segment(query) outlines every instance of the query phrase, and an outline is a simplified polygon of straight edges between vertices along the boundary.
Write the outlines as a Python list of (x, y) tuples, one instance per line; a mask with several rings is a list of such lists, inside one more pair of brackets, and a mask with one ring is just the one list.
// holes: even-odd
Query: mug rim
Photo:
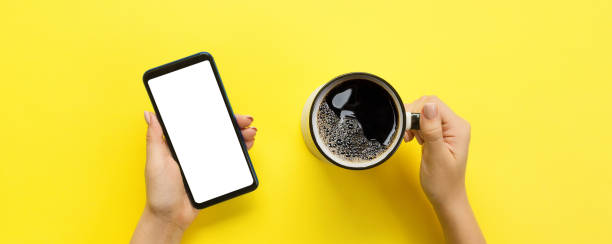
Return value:
[(407, 123), (406, 118), (406, 114), (404, 104), (400, 97), (398, 93), (387, 81), (380, 77), (370, 73), (364, 72), (350, 72), (338, 76), (334, 78), (322, 86), (316, 94), (310, 107), (309, 116), (309, 127), (310, 135), (313, 141), (313, 143), (322, 156), (326, 158), (330, 162), (337, 166), (347, 169), (356, 170), (363, 170), (372, 168), (376, 166), (380, 165), (388, 160), (397, 150), (401, 144), (402, 136), (398, 134), (398, 138), (394, 141), (395, 144), (392, 149), (388, 152), (386, 156), (378, 162), (364, 167), (351, 167), (336, 161), (327, 155), (322, 149), (317, 141), (313, 128), (313, 118), (315, 106), (317, 99), (326, 88), (336, 81), (347, 77), (348, 76), (364, 76), (376, 79), (380, 81), (391, 90), (393, 94), (397, 99), (399, 103), (400, 107), (399, 116), (403, 117), (403, 122), (400, 126), (400, 132), (405, 131)]

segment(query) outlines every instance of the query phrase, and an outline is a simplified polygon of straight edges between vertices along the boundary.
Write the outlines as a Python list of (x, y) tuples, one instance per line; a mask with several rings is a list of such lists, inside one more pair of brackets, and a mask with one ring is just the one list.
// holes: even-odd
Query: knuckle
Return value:
[(438, 136), (442, 134), (442, 128), (440, 127), (427, 127), (425, 128), (421, 128), (422, 133), (424, 136), (426, 140), (430, 140), (434, 138), (440, 137), (442, 136)]

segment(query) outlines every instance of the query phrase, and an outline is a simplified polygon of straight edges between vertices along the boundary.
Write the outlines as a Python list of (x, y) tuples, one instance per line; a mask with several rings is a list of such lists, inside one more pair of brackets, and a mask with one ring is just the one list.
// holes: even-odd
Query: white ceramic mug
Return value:
[[(367, 169), (381, 164), (389, 158), (397, 149), (401, 143), (406, 128), (415, 129), (419, 129), (419, 124), (420, 114), (414, 113), (406, 112), (402, 101), (398, 94), (389, 83), (377, 76), (368, 73), (358, 72), (341, 75), (326, 83), (317, 88), (310, 96), (307, 100), (304, 106), (301, 119), (301, 129), (304, 141), (311, 153), (321, 160), (329, 162), (341, 167), (349, 169)], [(384, 89), (390, 96), (397, 112), (395, 133), (391, 142), (382, 153), (370, 160), (363, 160), (359, 162), (349, 161), (341, 158), (331, 152), (319, 135), (318, 127), (316, 122), (317, 116), (321, 102), (332, 89), (345, 82), (358, 79), (371, 81)]]

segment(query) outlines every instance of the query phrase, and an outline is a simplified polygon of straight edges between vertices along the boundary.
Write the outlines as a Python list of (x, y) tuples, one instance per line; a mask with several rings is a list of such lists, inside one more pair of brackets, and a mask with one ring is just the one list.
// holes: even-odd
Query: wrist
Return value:
[[(145, 208), (141, 217), (136, 231), (143, 235), (144, 239), (149, 240), (141, 243), (151, 243), (151, 241), (158, 243), (179, 243), (185, 230), (182, 227), (171, 221), (155, 214), (147, 205)], [(137, 231), (140, 229), (142, 231)], [(136, 232), (135, 235), (136, 238)]]
[(472, 210), (465, 190), (461, 190), (448, 195), (447, 197), (442, 199), (438, 199), (438, 201), (432, 201), (432, 205), (439, 219), (444, 219), (448, 220), (453, 219), (461, 219), (468, 215), (472, 215)]
[(147, 205), (146, 205), (144, 210), (143, 212), (143, 216), (147, 215), (147, 218), (149, 218), (160, 227), (162, 227), (169, 230), (180, 232), (184, 232), (186, 228), (178, 224), (171, 219), (164, 217), (166, 216), (160, 215), (155, 212)]
[(448, 193), (443, 197), (433, 198), (429, 198), (432, 205), (436, 211), (438, 210), (453, 209), (462, 208), (466, 206), (469, 206), (469, 202), (467, 197), (467, 193), (465, 187), (460, 187), (460, 188)]
[(447, 201), (433, 204), (433, 206), (444, 233), (447, 243), (487, 243), (479, 227), (465, 192), (462, 193)]

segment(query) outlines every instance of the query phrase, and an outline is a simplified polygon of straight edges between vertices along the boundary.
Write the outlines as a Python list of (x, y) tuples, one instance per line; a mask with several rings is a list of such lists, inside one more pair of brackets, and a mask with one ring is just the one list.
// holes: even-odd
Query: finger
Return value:
[(411, 130), (406, 130), (404, 136), (404, 141), (407, 142), (411, 141), (414, 137), (414, 135)]
[(436, 96), (431, 95), (433, 96), (424, 96), (419, 99), (418, 102), (419, 103), (415, 102), (413, 106), (414, 112), (421, 112), (421, 111), (426, 103), (435, 103), (437, 104), (438, 112), (442, 121), (442, 123), (446, 123), (458, 117), (445, 103)]
[(254, 144), (254, 140), (250, 140), (252, 141), (247, 141), (245, 142), (247, 149), (251, 149), (252, 148)]
[(421, 131), (413, 131), (416, 139), (419, 145), (423, 145), (423, 138), (420, 132)]
[(412, 108), (414, 103), (406, 103), (405, 105), (404, 103), (405, 110), (408, 112), (412, 112)]
[(255, 140), (254, 139), (254, 138), (257, 132), (257, 128), (253, 127), (249, 127), (251, 128), (246, 128), (241, 130), (242, 135), (245, 141)]
[(235, 117), (240, 128), (245, 128), (249, 126), (253, 121), (253, 117), (248, 115), (243, 115), (235, 114)]
[(431, 142), (440, 141), (443, 139), (442, 126), (440, 119), (440, 115), (438, 109), (438, 103), (426, 103), (423, 107), (422, 114), (420, 122), (421, 129), (420, 130), (422, 138), (426, 142)]
[(413, 113), (419, 113), (421, 110), (423, 104), (427, 96), (423, 96), (411, 103), (406, 105), (406, 111)]
[[(405, 104), (405, 108), (407, 112), (414, 113), (419, 113), (421, 110), (422, 105), (422, 101), (427, 97), (423, 96), (411, 103), (409, 103)], [(413, 136), (413, 138), (416, 138), (418, 143), (422, 146), (422, 140), (418, 130), (410, 130), (408, 127), (407, 131), (411, 133)]]
[(163, 134), (161, 126), (159, 123), (155, 114), (151, 112), (145, 111), (144, 115), (146, 120), (148, 124), (147, 137), (146, 135), (147, 143), (147, 158), (163, 157), (169, 154), (169, 149), (163, 137)]
[[(411, 112), (415, 112), (417, 113), (422, 112), (423, 108), (426, 103), (435, 103), (437, 106), (437, 111), (440, 117), (443, 126), (444, 125), (451, 123), (459, 118), (447, 105), (436, 96), (423, 96), (410, 104)], [(417, 140), (421, 144), (423, 144), (425, 140), (422, 131), (413, 131)]]
[(431, 153), (449, 153), (448, 148), (446, 144), (443, 139), (443, 133), (441, 117), (439, 111), (437, 103), (427, 103), (423, 105), (422, 115), (420, 122), (420, 134), (422, 135), (423, 143), (424, 148), (427, 147), (427, 151)]
[[(417, 131), (415, 130), (411, 130), (408, 128), (407, 127), (406, 132), (404, 138), (405, 142), (407, 142), (412, 141), (416, 137), (418, 142)], [(416, 112), (413, 107), (414, 107), (415, 103), (414, 102), (412, 103), (406, 103), (405, 106), (405, 110), (408, 112), (414, 113)], [(409, 119), (408, 117), (407, 119)]]

